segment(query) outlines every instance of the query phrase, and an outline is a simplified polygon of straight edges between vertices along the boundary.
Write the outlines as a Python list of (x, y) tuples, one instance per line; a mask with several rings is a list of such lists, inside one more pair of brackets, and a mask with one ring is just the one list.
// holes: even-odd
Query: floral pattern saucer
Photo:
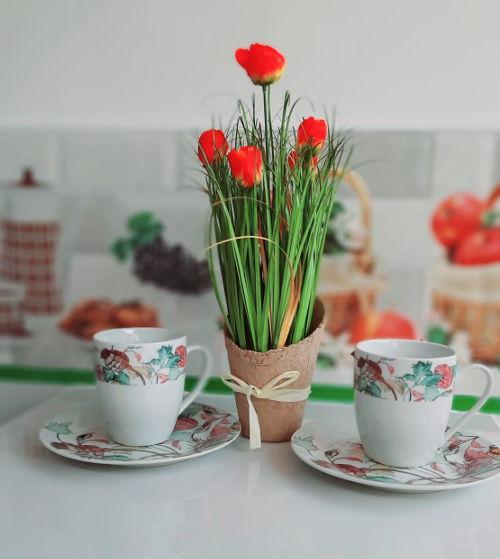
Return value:
[(332, 476), (357, 483), (388, 491), (408, 493), (416, 493), (438, 491), (468, 487), (491, 479), (500, 473), (500, 448), (489, 441), (476, 434), (457, 433), (436, 453), (432, 462), (417, 468), (399, 468), (382, 465), (367, 457), (359, 440), (354, 439), (331, 442), (327, 427), (312, 422), (298, 430), (292, 438), (292, 449), (299, 458), (310, 466)]
[(221, 449), (236, 439), (240, 432), (240, 423), (232, 414), (209, 406), (193, 403), (179, 416), (174, 430), (169, 439), (159, 444), (143, 447), (136, 447), (120, 445), (108, 437), (103, 425), (90, 425), (81, 419), (70, 419), (63, 417), (57, 417), (46, 423), (39, 433), (40, 440), (47, 449), (63, 457), (88, 463), (118, 466), (139, 467), (161, 466), (201, 456)]

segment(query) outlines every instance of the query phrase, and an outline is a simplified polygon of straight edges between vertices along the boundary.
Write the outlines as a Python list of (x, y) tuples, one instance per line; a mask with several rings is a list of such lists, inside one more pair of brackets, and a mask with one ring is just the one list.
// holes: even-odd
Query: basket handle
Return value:
[(373, 272), (374, 263), (372, 233), (373, 217), (371, 196), (367, 184), (358, 172), (350, 170), (346, 171), (340, 170), (336, 173), (356, 194), (361, 211), (361, 215), (362, 223), (367, 233), (366, 240), (363, 247), (356, 252), (355, 257), (357, 266), (362, 272), (367, 273)]

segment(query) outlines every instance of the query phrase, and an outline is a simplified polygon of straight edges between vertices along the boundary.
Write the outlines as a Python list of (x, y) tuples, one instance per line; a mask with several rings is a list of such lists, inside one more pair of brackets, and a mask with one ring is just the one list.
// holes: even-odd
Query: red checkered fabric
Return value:
[(14, 336), (26, 335), (26, 331), (24, 327), (23, 313), (20, 302), (8, 301), (10, 302), (0, 302), (0, 335), (3, 336), (9, 335)]
[(56, 254), (59, 236), (59, 224), (54, 222), (38, 223), (26, 223), (3, 220), (2, 225), (2, 276), (8, 280), (22, 283), (25, 287), (25, 297), (22, 308), (27, 312), (33, 314), (54, 314), (60, 312), (62, 307), (62, 295), (57, 282), (56, 271)]

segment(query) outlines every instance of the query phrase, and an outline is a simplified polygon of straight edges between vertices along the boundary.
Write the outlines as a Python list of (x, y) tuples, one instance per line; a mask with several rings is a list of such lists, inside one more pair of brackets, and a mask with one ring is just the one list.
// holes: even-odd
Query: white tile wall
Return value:
[[(195, 154), (198, 131), (190, 130), (157, 132), (122, 130), (64, 130), (0, 129), (0, 182), (16, 179), (23, 166), (33, 166), (40, 178), (61, 184), (63, 190), (84, 193), (105, 191), (115, 194), (128, 190), (139, 191), (162, 190), (174, 191), (179, 188), (199, 186), (204, 180)], [(496, 132), (471, 131), (467, 132), (359, 131), (353, 134), (352, 140), (355, 147), (352, 163), (364, 175), (374, 196), (393, 199), (442, 196), (462, 188), (485, 193), (493, 182), (500, 179), (500, 134)]]
[(42, 131), (27, 129), (0, 130), (0, 182), (12, 182), (19, 178), (24, 167), (30, 167), (34, 168), (39, 179), (57, 184), (60, 180), (61, 163), (60, 152), (60, 137), (56, 134), (49, 131)]
[(186, 187), (197, 188), (203, 184), (204, 178), (203, 172), (196, 155), (197, 145), (197, 141), (200, 132), (196, 130), (187, 130), (178, 133), (178, 151), (179, 173), (178, 178), (180, 187)]
[(458, 191), (463, 190), (477, 193), (479, 195), (485, 195), (496, 181), (500, 180), (500, 158), (498, 140), (498, 135), (494, 132), (445, 132), (436, 134), (433, 170), (432, 177), (432, 198), (438, 199)]
[[(63, 198), (64, 240), (69, 253), (108, 253), (111, 242), (125, 232), (125, 223), (128, 215), (141, 210), (152, 210), (164, 220), (168, 242), (183, 244), (194, 254), (202, 258), (209, 209), (205, 197), (199, 190), (203, 177), (195, 154), (197, 131), (57, 130), (0, 129), (0, 182), (16, 179), (22, 166), (32, 166), (40, 178), (58, 184)], [(397, 307), (418, 320), (423, 306), (426, 267), (439, 252), (429, 233), (428, 219), (436, 200), (458, 189), (467, 189), (484, 195), (495, 181), (500, 180), (500, 133), (479, 131), (463, 132), (357, 131), (353, 139), (356, 149), (352, 163), (364, 175), (374, 198), (374, 243), (377, 254), (381, 257), (391, 283), (382, 300), (383, 305)]]
[(423, 324), (427, 316), (427, 310), (424, 303), (425, 293), (425, 266), (408, 263), (402, 263), (399, 265), (393, 263), (385, 265), (385, 270), (387, 281), (386, 289), (381, 293), (379, 304), (380, 308), (394, 310), (402, 313), (408, 316), (418, 325)]
[(354, 151), (351, 162), (351, 166), (358, 169), (368, 183), (374, 196), (400, 198), (425, 197), (429, 195), (433, 150), (433, 134), (425, 132), (415, 132), (393, 131), (379, 132), (375, 131), (365, 132), (360, 131), (354, 134), (353, 139)]
[(163, 182), (164, 186), (167, 191), (175, 191), (178, 187), (179, 159), (179, 147), (178, 136), (179, 134), (173, 131), (162, 133), (162, 147), (163, 169)]
[(181, 243), (198, 258), (202, 258), (204, 254), (205, 240), (205, 233), (207, 229), (209, 217), (209, 205), (205, 194), (198, 188), (181, 188), (174, 192), (150, 192), (148, 196), (135, 192), (130, 191), (116, 202), (113, 219), (113, 229), (115, 237), (125, 233), (125, 224), (127, 217), (141, 210), (151, 211), (162, 220), (165, 228), (164, 236), (168, 243)]
[(432, 209), (431, 201), (427, 198), (373, 198), (374, 228), (374, 248), (377, 254), (391, 265), (423, 265), (428, 261), (430, 252), (434, 244), (429, 227), (429, 219)]
[(62, 209), (63, 238), (65, 246), (69, 252), (84, 252), (101, 253), (108, 252), (112, 241), (117, 237), (124, 225), (125, 216), (117, 212), (117, 204), (116, 195), (107, 191), (91, 193), (62, 193)]
[(500, 183), (500, 132), (496, 132), (495, 135), (494, 149), (495, 155), (494, 153), (495, 159), (495, 165), (493, 173), (493, 179), (495, 183)]
[(107, 132), (82, 131), (63, 134), (63, 150), (61, 163), (64, 170), (63, 181), (66, 187), (71, 191), (99, 192), (106, 191), (116, 193), (126, 189), (160, 188), (164, 185), (166, 177), (164, 139), (161, 134), (142, 132)]

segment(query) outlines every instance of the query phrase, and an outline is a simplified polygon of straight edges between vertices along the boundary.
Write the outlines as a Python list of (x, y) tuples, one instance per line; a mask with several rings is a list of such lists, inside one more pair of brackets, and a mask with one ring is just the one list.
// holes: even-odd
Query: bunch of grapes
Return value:
[(180, 245), (168, 245), (161, 236), (157, 236), (151, 243), (138, 246), (134, 249), (133, 264), (134, 274), (143, 282), (150, 283), (159, 287), (187, 294), (195, 294), (207, 290), (210, 286), (210, 277), (206, 260), (198, 260), (192, 256)]

